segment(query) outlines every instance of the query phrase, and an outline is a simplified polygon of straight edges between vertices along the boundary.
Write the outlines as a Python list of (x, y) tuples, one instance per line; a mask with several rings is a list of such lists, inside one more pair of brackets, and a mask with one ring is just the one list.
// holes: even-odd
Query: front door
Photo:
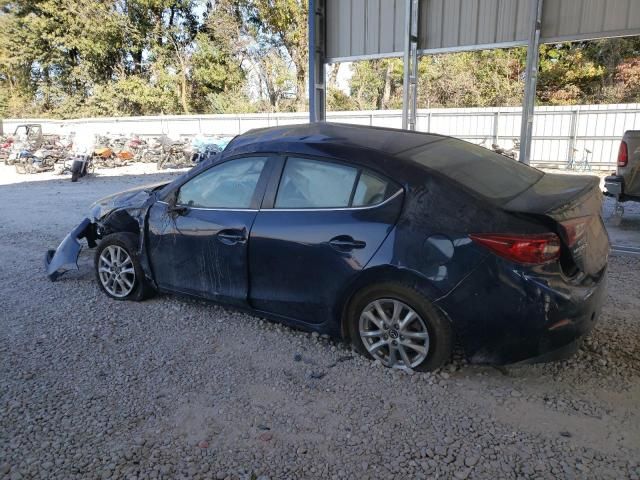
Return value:
[(246, 157), (228, 161), (215, 165), (184, 183), (167, 202), (157, 201), (150, 210), (148, 221), (148, 252), (155, 280), (161, 289), (242, 305), (246, 305), (248, 288), (248, 240), (264, 191), (268, 157)]
[(347, 286), (370, 260), (395, 224), (402, 206), (402, 190), (398, 185), (372, 173), (349, 165), (314, 159), (289, 157), (286, 161), (272, 208), (264, 208), (259, 212), (251, 232), (250, 263), (250, 303), (254, 308), (310, 323), (317, 324), (335, 318), (334, 307)]

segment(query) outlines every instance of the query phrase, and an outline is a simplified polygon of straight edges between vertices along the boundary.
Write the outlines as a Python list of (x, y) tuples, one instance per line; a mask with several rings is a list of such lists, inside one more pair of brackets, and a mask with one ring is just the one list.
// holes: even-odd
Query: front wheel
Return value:
[(102, 290), (110, 297), (117, 300), (130, 300), (139, 301), (152, 295), (152, 289), (145, 278), (137, 253), (137, 237), (131, 233), (115, 233), (105, 237), (101, 242), (96, 252), (94, 262), (97, 280)]
[(395, 283), (385, 283), (366, 288), (355, 295), (347, 310), (347, 320), (352, 344), (358, 352), (379, 361), (387, 367), (406, 368), (423, 371), (431, 371), (439, 368), (449, 361), (453, 346), (453, 335), (450, 323), (439, 310), (435, 307), (421, 294), (409, 286)]

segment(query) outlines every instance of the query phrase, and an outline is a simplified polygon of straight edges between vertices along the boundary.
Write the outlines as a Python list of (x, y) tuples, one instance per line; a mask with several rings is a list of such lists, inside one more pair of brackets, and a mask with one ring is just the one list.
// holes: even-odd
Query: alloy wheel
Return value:
[(113, 296), (119, 298), (123, 298), (129, 295), (134, 289), (136, 277), (133, 263), (131, 257), (125, 249), (117, 245), (109, 245), (104, 249), (100, 255), (98, 265), (98, 270), (100, 281), (107, 292)]
[(366, 349), (373, 357), (389, 367), (401, 367), (414, 368), (421, 364), (428, 356), (430, 340), (428, 329), (425, 322), (418, 313), (406, 304), (396, 299), (384, 298), (369, 303), (362, 311), (359, 321), (359, 331), (360, 337)]

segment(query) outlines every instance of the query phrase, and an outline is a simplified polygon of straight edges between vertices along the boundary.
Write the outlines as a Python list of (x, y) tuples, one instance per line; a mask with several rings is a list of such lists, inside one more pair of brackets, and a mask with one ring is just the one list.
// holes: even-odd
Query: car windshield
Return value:
[(538, 170), (479, 146), (463, 141), (455, 139), (449, 139), (432, 143), (403, 152), (400, 156), (418, 163), (443, 174), (467, 188), (496, 203), (503, 203), (523, 192), (540, 180), (545, 174)]

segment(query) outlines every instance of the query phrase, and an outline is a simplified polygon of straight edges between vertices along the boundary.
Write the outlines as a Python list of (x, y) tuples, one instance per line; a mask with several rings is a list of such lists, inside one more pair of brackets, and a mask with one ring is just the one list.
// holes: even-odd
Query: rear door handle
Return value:
[(222, 243), (228, 245), (232, 245), (245, 242), (247, 238), (245, 229), (226, 229), (220, 231), (217, 235), (218, 240)]
[(343, 252), (347, 252), (356, 249), (361, 249), (366, 247), (366, 242), (354, 239), (348, 235), (341, 235), (333, 238), (328, 242), (331, 247), (339, 251)]

